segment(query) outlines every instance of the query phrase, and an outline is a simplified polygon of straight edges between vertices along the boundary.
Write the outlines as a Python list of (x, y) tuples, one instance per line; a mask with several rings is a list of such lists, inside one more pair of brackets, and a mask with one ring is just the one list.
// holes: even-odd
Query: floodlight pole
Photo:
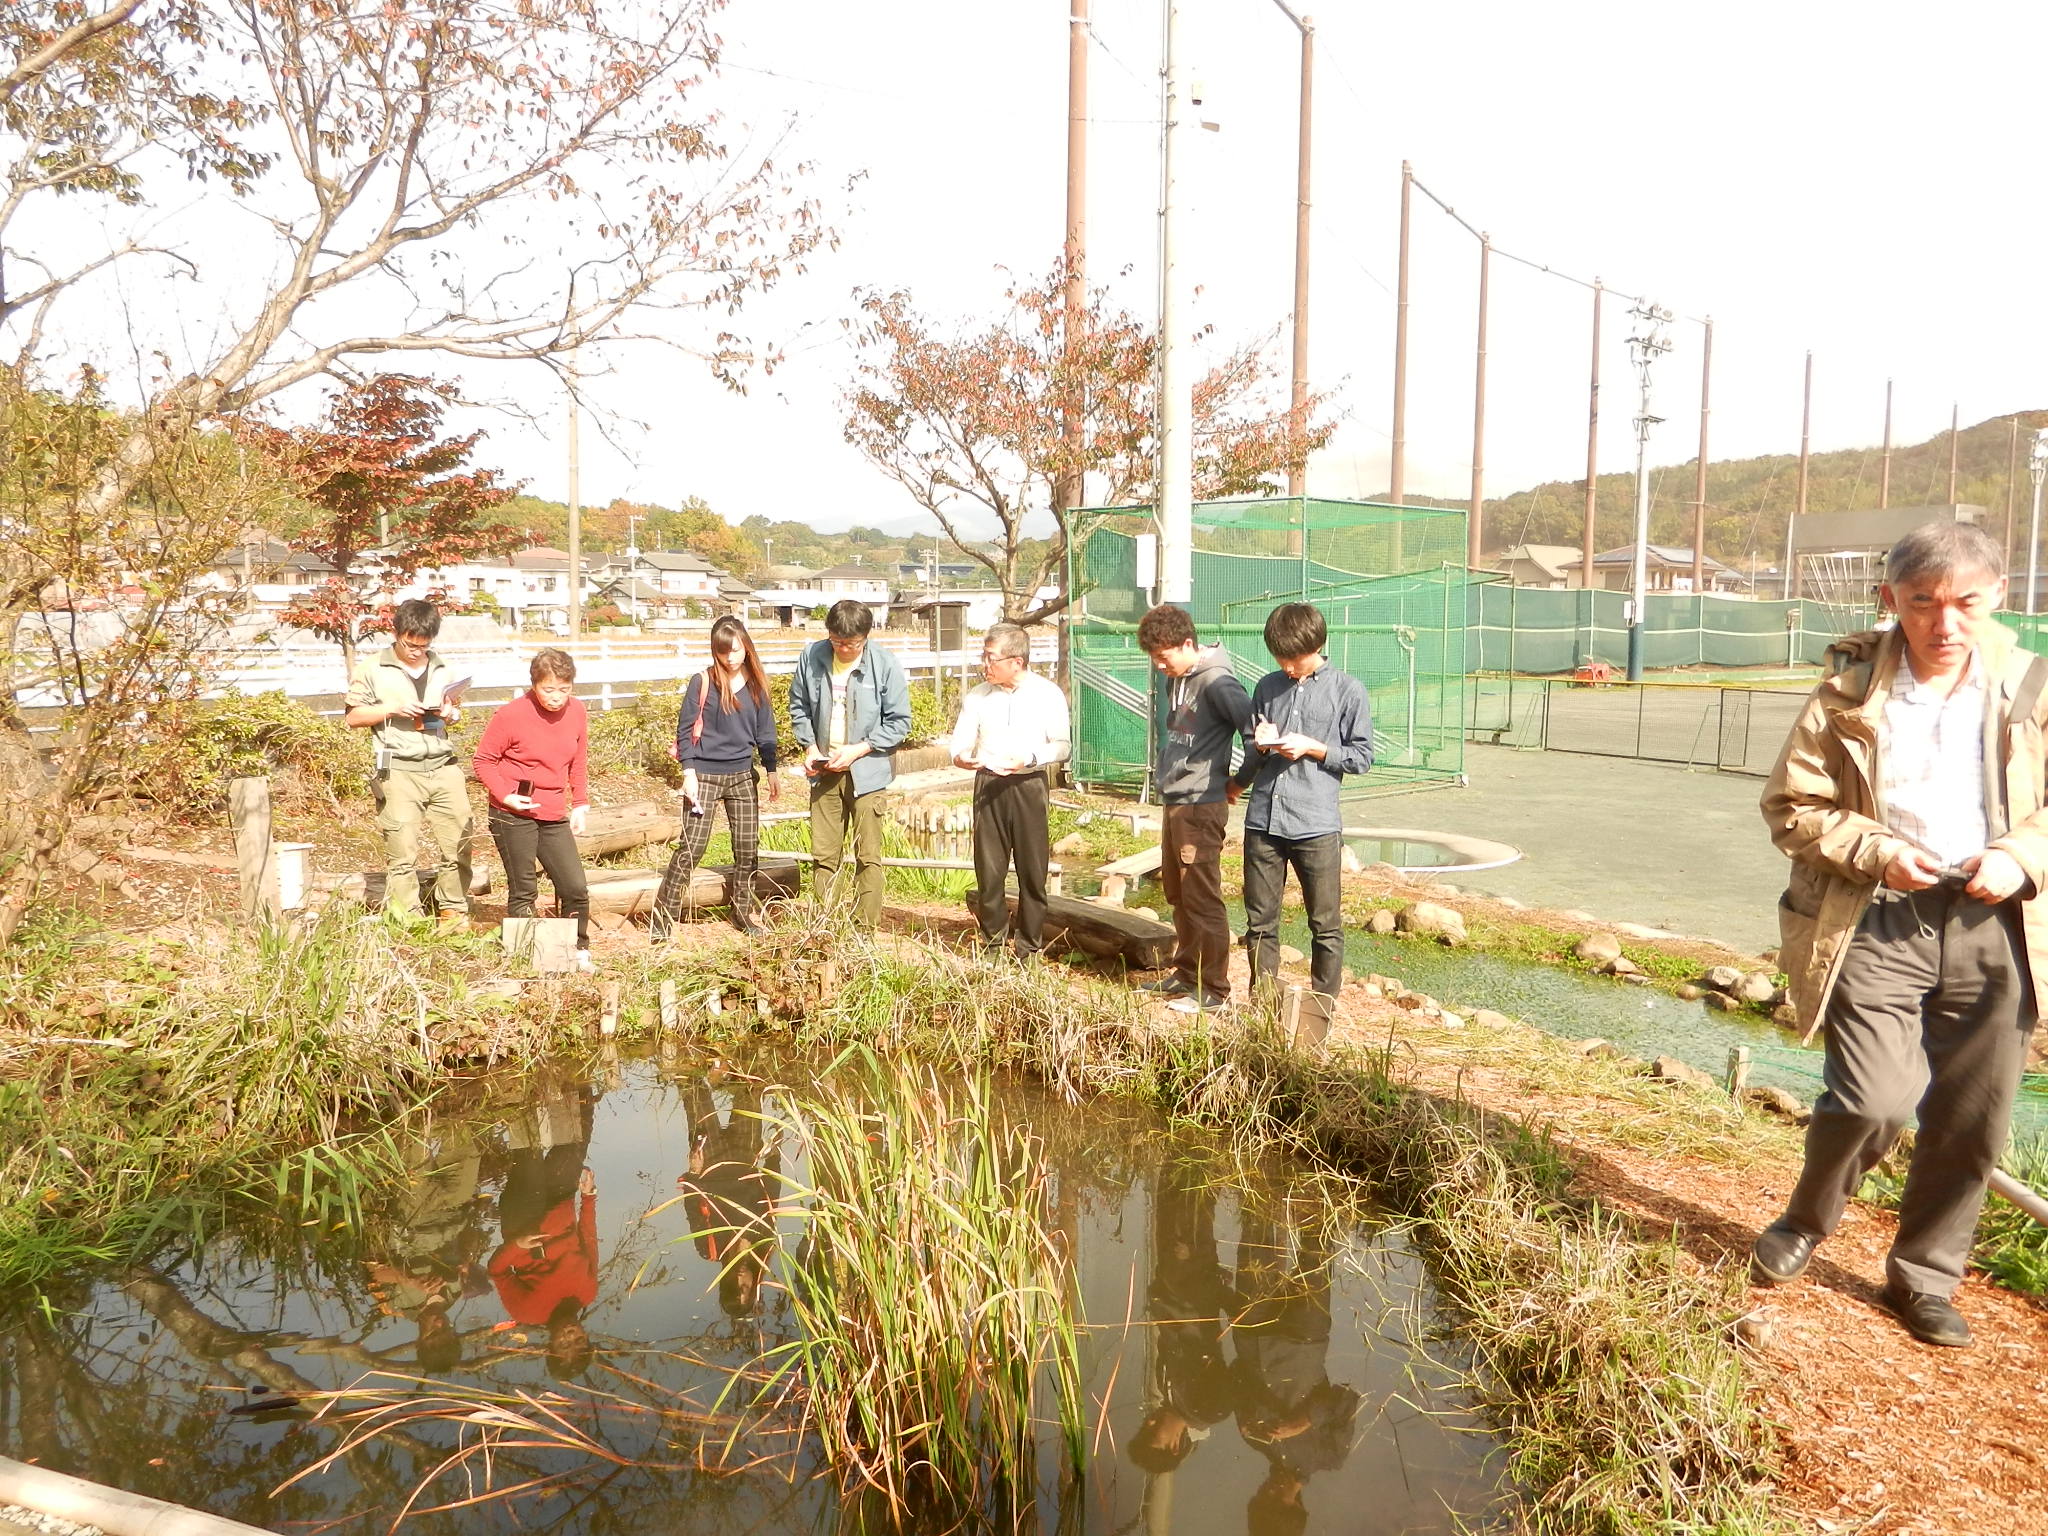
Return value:
[(1651, 370), (1655, 360), (1673, 347), (1660, 328), (1672, 319), (1671, 312), (1644, 299), (1629, 312), (1638, 324), (1628, 343), (1640, 379), (1640, 405), (1635, 421), (1637, 440), (1635, 537), (1628, 625), (1627, 678), (1633, 683), (1641, 680), (1643, 669), (1644, 624), (1646, 611), (1650, 484), (1647, 472), (1647, 447), (1651, 428), (1662, 420), (1651, 413)]
[(1181, 333), (1185, 277), (1176, 258), (1177, 147), (1184, 132), (1188, 100), (1180, 53), (1178, 0), (1164, 0), (1162, 179), (1160, 214), (1159, 387), (1156, 511), (1159, 530), (1159, 601), (1187, 605), (1192, 601), (1192, 383)]
[(2028, 615), (2036, 614), (2037, 584), (2043, 478), (2048, 476), (2048, 428), (2036, 429), (2030, 457), (2030, 469), (2033, 491), (2027, 566), (2028, 578), (2025, 611)]

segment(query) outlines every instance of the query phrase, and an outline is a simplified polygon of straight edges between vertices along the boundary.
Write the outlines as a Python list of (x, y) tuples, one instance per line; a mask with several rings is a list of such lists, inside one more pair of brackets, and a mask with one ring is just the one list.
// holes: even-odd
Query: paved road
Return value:
[(1499, 870), (1446, 877), (1461, 886), (1554, 908), (1577, 908), (1612, 921), (1633, 921), (1718, 940), (1751, 953), (1777, 944), (1775, 906), (1788, 866), (1766, 836), (1756, 804), (1764, 781), (1755, 777), (1579, 754), (1469, 745), (1465, 761), (1471, 787), (1373, 799), (1351, 808), (1352, 821), (1457, 832), (1508, 842), (1524, 851), (1524, 860)]

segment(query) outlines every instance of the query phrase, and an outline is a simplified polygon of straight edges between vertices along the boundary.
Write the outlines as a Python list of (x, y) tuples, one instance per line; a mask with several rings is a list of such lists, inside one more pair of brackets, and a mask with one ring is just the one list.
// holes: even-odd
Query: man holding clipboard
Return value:
[(452, 679), (445, 663), (430, 647), (440, 625), (440, 610), (428, 600), (412, 599), (398, 604), (393, 615), (393, 644), (360, 662), (347, 693), (346, 725), (371, 731), (379, 827), (386, 849), (385, 909), (409, 921), (422, 917), (416, 872), (421, 828), (430, 830), (441, 855), (435, 891), (439, 925), (446, 931), (467, 931), (471, 864), (469, 845), (473, 827), (466, 776), (456, 761), (446, 728), (460, 718), (460, 698), (470, 679)]
[[(1047, 766), (1065, 761), (1070, 753), (1070, 721), (1066, 697), (1055, 684), (1029, 671), (1029, 636), (1019, 625), (998, 622), (987, 631), (983, 651), (984, 681), (967, 692), (949, 745), (955, 766), (976, 770), (972, 831), (977, 917), (984, 944), (994, 948), (1013, 944), (1018, 957), (1034, 956), (1042, 949), (1049, 866)], [(1013, 930), (1005, 888), (1013, 859), (1018, 883), (1018, 907)]]

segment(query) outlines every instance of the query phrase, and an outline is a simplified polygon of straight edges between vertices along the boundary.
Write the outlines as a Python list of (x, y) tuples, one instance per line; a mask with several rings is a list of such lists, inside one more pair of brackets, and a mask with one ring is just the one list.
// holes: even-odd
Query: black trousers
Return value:
[(587, 881), (576, 843), (566, 820), (544, 822), (493, 806), (489, 810), (489, 828), (506, 875), (507, 917), (532, 917), (539, 886), (535, 860), (544, 868), (554, 889), (558, 914), (577, 920), (577, 948), (587, 950), (590, 901)]
[(1344, 951), (1342, 924), (1342, 833), (1303, 838), (1286, 838), (1246, 829), (1243, 856), (1243, 891), (1246, 913), (1245, 943), (1249, 956), (1253, 984), (1276, 975), (1279, 966), (1278, 923), (1287, 868), (1293, 867), (1300, 885), (1311, 934), (1311, 983), (1315, 991), (1334, 999), (1341, 992)]
[[(975, 868), (977, 920), (984, 939), (992, 944), (1012, 939), (1017, 953), (1030, 955), (1042, 949), (1049, 863), (1047, 776), (1041, 771), (1006, 776), (978, 771), (973, 796), (972, 848)], [(1018, 885), (1018, 901), (1014, 928), (1008, 911), (1006, 880), (1013, 861)]]

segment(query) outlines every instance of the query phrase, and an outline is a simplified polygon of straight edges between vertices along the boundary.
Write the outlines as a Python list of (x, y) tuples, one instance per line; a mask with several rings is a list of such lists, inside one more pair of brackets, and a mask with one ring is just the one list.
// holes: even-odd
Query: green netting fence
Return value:
[[(1651, 594), (1645, 604), (1644, 667), (1654, 670), (1695, 666), (1758, 667), (1815, 665), (1835, 638), (1870, 626), (1877, 619), (1873, 609), (1807, 601), (1766, 601), (1719, 595)], [(1543, 589), (1496, 582), (1469, 588), (1472, 665), (1476, 671), (1534, 674), (1566, 673), (1597, 659), (1620, 667), (1627, 663), (1626, 593), (1597, 589)]]
[[(1261, 637), (1266, 614), (1282, 601), (1316, 602), (1329, 623), (1331, 662), (1363, 681), (1369, 692), (1374, 722), (1375, 768), (1351, 789), (1371, 793), (1455, 780), (1462, 774), (1468, 600), (1463, 511), (1305, 498), (1200, 503), (1195, 507), (1192, 615), (1205, 642), (1224, 644), (1234, 669), (1248, 688), (1273, 667)], [(1156, 703), (1152, 668), (1135, 641), (1135, 625), (1153, 599), (1139, 583), (1142, 540), (1153, 531), (1149, 507), (1088, 509), (1073, 514), (1068, 579), (1076, 600), (1068, 631), (1075, 724), (1074, 775), (1080, 783), (1144, 789), (1149, 775)]]

